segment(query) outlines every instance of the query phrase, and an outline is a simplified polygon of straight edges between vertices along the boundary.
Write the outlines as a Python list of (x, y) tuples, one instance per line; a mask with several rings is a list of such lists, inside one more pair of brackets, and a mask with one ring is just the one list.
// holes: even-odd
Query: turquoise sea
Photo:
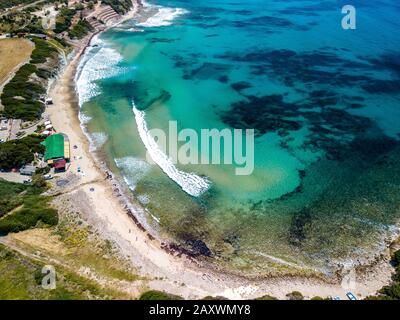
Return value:
[[(339, 265), (350, 266), (374, 257), (384, 248), (384, 239), (398, 232), (400, 213), (400, 57), (400, 4), (396, 0), (352, 1), (357, 11), (357, 30), (343, 30), (341, 8), (348, 2), (331, 0), (319, 1), (220, 0), (212, 1), (159, 0), (146, 3), (137, 18), (96, 37), (81, 63), (76, 83), (81, 105), (80, 118), (92, 141), (92, 146), (128, 187), (133, 197), (144, 209), (141, 217), (163, 238), (178, 244), (193, 254), (218, 266), (250, 274), (288, 274), (306, 270), (317, 270), (330, 275)], [(176, 121), (179, 129), (191, 128), (200, 134), (200, 129), (255, 129), (255, 170), (250, 176), (236, 176), (233, 165), (174, 165), (158, 151), (148, 133), (149, 129), (160, 128), (167, 132), (170, 120)], [(155, 164), (146, 160), (146, 150), (153, 153)]]

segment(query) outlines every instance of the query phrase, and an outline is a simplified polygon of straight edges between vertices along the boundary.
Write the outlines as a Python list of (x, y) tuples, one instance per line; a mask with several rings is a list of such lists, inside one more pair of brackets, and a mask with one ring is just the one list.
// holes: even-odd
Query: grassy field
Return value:
[(0, 64), (0, 87), (4, 81), (8, 79), (9, 75), (17, 66), (23, 62), (28, 60), (34, 48), (31, 42), (25, 39), (2, 39), (0, 42), (0, 57), (1, 55)]
[(117, 294), (113, 291), (102, 288), (95, 282), (82, 277), (60, 266), (56, 266), (56, 289), (50, 290), (46, 290), (42, 288), (41, 283), (44, 276), (41, 271), (44, 264), (40, 261), (22, 255), (0, 244), (0, 288), (0, 300), (9, 299), (16, 300), (14, 299), (22, 300), (31, 299), (36, 300), (40, 299), (63, 300), (77, 299), (75, 300), (90, 299), (101, 299), (126, 298), (123, 295)]
[[(128, 261), (118, 255), (115, 245), (109, 241), (101, 239), (91, 228), (91, 226), (80, 219), (77, 213), (70, 213), (62, 215), (60, 220), (56, 210), (50, 207), (49, 202), (52, 198), (41, 195), (46, 189), (45, 187), (30, 186), (0, 180), (0, 236), (0, 273), (0, 300), (5, 299), (134, 299), (141, 291), (146, 279), (139, 277)], [(43, 289), (40, 281), (43, 277), (40, 272), (42, 267), (48, 264), (53, 265), (57, 272), (57, 290), (48, 291)], [(121, 289), (121, 285), (135, 287), (133, 291)]]

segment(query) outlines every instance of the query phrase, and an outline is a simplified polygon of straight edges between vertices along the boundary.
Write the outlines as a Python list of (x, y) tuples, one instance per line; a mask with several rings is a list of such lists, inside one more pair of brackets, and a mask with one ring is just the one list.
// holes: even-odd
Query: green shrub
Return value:
[(68, 30), (70, 28), (72, 19), (76, 12), (76, 10), (63, 7), (63, 8), (59, 10), (59, 13), (57, 17), (56, 24), (54, 31), (56, 33), (61, 33)]
[(286, 295), (289, 299), (290, 300), (303, 300), (304, 298), (302, 294), (303, 293), (301, 293), (297, 291), (294, 291)]
[(46, 186), (46, 182), (43, 176), (44, 175), (38, 174), (34, 174), (32, 178), (32, 185), (37, 188), (45, 188)]
[(48, 166), (41, 168), (37, 168), (35, 173), (37, 174), (41, 174), (43, 175), (49, 173), (51, 169), (50, 166)]
[(15, 212), (0, 219), (0, 234), (5, 235), (12, 232), (14, 233), (26, 230), (36, 226), (40, 222), (44, 224), (52, 226), (57, 225), (58, 219), (57, 210), (50, 208), (46, 208), (43, 204), (32, 208), (25, 208), (25, 206), (21, 209)]
[(41, 63), (45, 63), (47, 59), (47, 58), (51, 57), (52, 54), (56, 52), (56, 49), (48, 44), (45, 40), (40, 39), (36, 38), (32, 38), (33, 42), (35, 43), (35, 47), (32, 53), (31, 58), (31, 63), (36, 64)]
[(5, 170), (10, 170), (14, 168), (19, 168), (34, 161), (34, 154), (39, 153), (43, 154), (45, 150), (44, 146), (40, 144), (41, 138), (34, 136), (29, 136), (21, 139), (8, 141), (4, 143), (0, 144), (0, 169)]
[(120, 14), (124, 14), (129, 11), (132, 6), (132, 4), (131, 0), (103, 0), (102, 3), (110, 5), (116, 12)]
[(21, 205), (22, 205), (23, 201), (23, 196), (20, 194), (25, 191), (28, 187), (22, 184), (9, 182), (4, 180), (0, 179), (0, 195), (1, 193), (0, 202), (0, 218), (7, 213)]
[(183, 298), (178, 296), (169, 294), (161, 291), (151, 290), (146, 292), (145, 292), (140, 296), (139, 300), (183, 300)]
[(392, 261), (395, 266), (395, 267), (400, 266), (400, 250), (398, 250), (395, 252), (394, 253), (392, 257)]
[(396, 282), (392, 284), (393, 285), (383, 287), (380, 292), (381, 293), (388, 297), (393, 299), (400, 300), (400, 283)]
[(205, 297), (201, 300), (210, 301), (220, 301), (229, 300), (228, 298), (221, 296), (207, 296)]
[(392, 256), (392, 262), (395, 267), (395, 273), (392, 277), (392, 283), (389, 285), (384, 287), (379, 291), (379, 295), (375, 296), (369, 296), (365, 299), (368, 300), (400, 300), (400, 250), (397, 250)]
[[(36, 73), (43, 77), (45, 75), (42, 68), (39, 72), (38, 69), (35, 65), (28, 63), (21, 67), (10, 82), (5, 85), (1, 97), (1, 101), (4, 107), (3, 113), (6, 117), (11, 118), (27, 120), (34, 120), (40, 118), (41, 115), (44, 109), (44, 104), (38, 101), (39, 98), (46, 93), (46, 89), (39, 84), (29, 81), (32, 74)], [(31, 62), (39, 63), (47, 60), (48, 55), (42, 51), (46, 49), (41, 48), (34, 54), (36, 48), (33, 52), (31, 58)], [(38, 43), (40, 44), (41, 39)]]
[(1, 1), (0, 2), (0, 10), (5, 10), (3, 9), (9, 8), (22, 4), (28, 4), (33, 2), (37, 0), (3, 0)]
[(93, 30), (92, 26), (85, 20), (80, 20), (69, 32), (69, 33), (70, 38), (75, 38), (80, 39), (84, 37), (84, 36), (88, 34), (88, 32)]
[(254, 299), (256, 300), (278, 300), (277, 298), (269, 295), (264, 295), (264, 296)]

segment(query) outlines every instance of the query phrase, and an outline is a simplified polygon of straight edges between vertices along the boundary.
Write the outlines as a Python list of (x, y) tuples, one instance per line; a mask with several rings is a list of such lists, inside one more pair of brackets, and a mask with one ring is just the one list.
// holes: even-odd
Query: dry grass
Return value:
[(95, 281), (103, 287), (114, 290), (116, 294), (113, 298), (135, 298), (141, 290), (144, 278), (137, 276), (135, 270), (129, 267), (127, 262), (116, 256), (111, 248), (107, 246), (108, 242), (98, 238), (95, 240), (89, 240), (91, 232), (83, 228), (68, 226), (58, 226), (63, 230), (56, 231), (51, 229), (32, 229), (22, 232), (8, 235), (11, 241), (17, 246), (26, 252), (38, 255), (43, 258), (59, 264), (80, 276), (85, 275)]
[(10, 74), (15, 70), (17, 66), (24, 62), (28, 60), (32, 52), (34, 47), (32, 43), (28, 40), (24, 39), (2, 39), (0, 42), (0, 86), (8, 79)]

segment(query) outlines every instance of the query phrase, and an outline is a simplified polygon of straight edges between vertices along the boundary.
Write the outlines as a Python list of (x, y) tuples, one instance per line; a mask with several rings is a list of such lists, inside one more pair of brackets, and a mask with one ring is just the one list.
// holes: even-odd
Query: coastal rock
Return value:
[(211, 256), (211, 251), (203, 241), (198, 239), (190, 239), (192, 240), (187, 240), (186, 243), (188, 245), (191, 247), (191, 251), (196, 255)]

